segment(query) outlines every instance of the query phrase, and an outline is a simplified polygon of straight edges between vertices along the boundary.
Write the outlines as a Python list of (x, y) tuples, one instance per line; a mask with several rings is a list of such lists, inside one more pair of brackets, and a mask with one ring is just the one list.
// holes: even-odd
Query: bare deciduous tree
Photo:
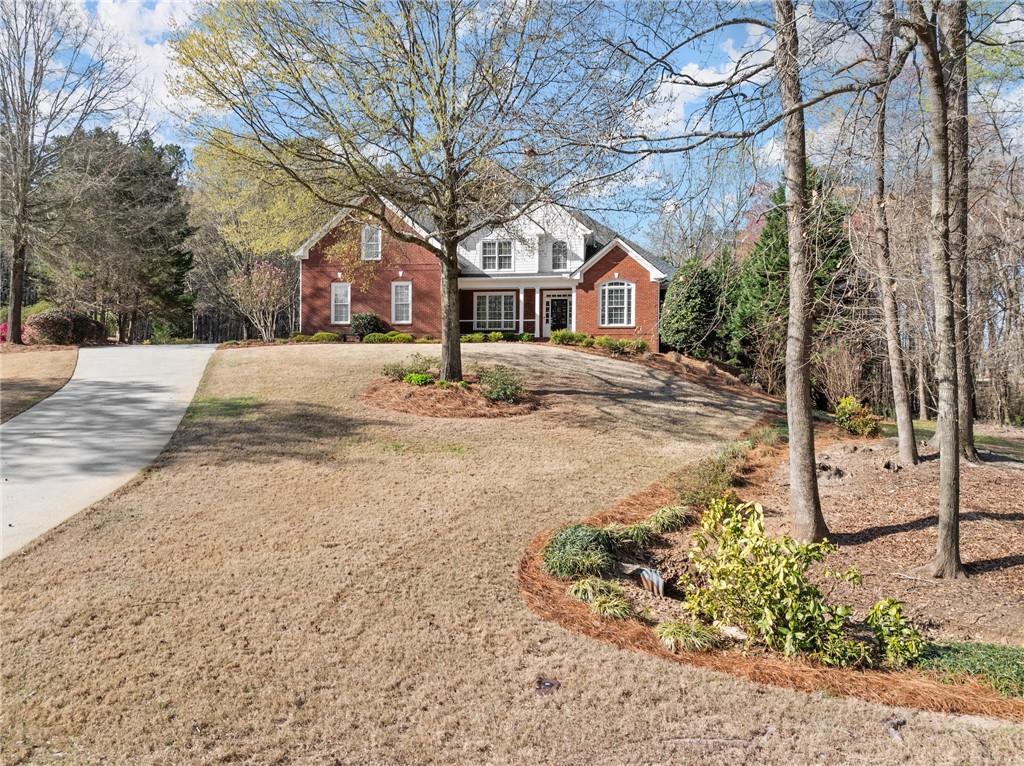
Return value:
[(931, 225), (929, 233), (929, 249), (932, 273), (937, 350), (936, 373), (938, 381), (938, 415), (940, 462), (940, 489), (937, 555), (924, 567), (928, 574), (937, 577), (960, 577), (965, 575), (959, 552), (959, 506), (960, 460), (955, 317), (950, 252), (950, 179), (949, 175), (948, 88), (940, 50), (937, 14), (927, 15), (921, 0), (911, 0), (909, 22), (922, 47), (931, 118)]
[(21, 343), (20, 332), (25, 273), (30, 247), (42, 240), (42, 231), (53, 211), (69, 201), (46, 200), (40, 193), (41, 182), (71, 142), (53, 142), (56, 137), (83, 134), (82, 128), (110, 119), (125, 107), (134, 72), (134, 59), (120, 47), (118, 40), (102, 27), (93, 15), (82, 11), (69, 0), (0, 0), (0, 168), (0, 198), (2, 234), (11, 251), (9, 328), (8, 343)]
[[(288, 0), (272, 3), (217, 2), (206, 5), (174, 47), (182, 74), (180, 88), (203, 103), (191, 120), (198, 131), (227, 150), (240, 138), (252, 138), (260, 149), (247, 159), (300, 185), (332, 210), (377, 223), (389, 237), (421, 246), (439, 258), (441, 270), (442, 351), (441, 377), (448, 381), (462, 378), (458, 308), (459, 244), (474, 233), (513, 222), (541, 202), (565, 202), (635, 162), (600, 149), (596, 140), (618, 128), (631, 114), (629, 97), (621, 83), (629, 61), (591, 37), (600, 24), (599, 5), (587, 2), (430, 2), (426, 0), (323, 3)], [(406, 226), (390, 205), (412, 217)]]

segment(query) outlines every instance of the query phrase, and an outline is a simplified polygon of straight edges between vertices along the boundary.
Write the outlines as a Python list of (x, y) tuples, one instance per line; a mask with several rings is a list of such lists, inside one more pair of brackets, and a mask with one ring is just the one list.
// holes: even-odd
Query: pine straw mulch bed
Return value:
[[(826, 429), (817, 451), (820, 496), (831, 539), (840, 547), (829, 559), (836, 570), (855, 566), (864, 578), (860, 588), (835, 583), (834, 597), (861, 611), (887, 595), (905, 602), (905, 613), (927, 637), (1015, 644), (1024, 644), (1024, 506), (1019, 490), (1024, 484), (1024, 464), (996, 458), (980, 465), (961, 463), (961, 554), (969, 575), (966, 579), (947, 581), (923, 577), (916, 570), (927, 562), (935, 550), (939, 462), (934, 450), (922, 448), (923, 463), (893, 471), (884, 467), (899, 462), (895, 440), (834, 439), (832, 429)], [(773, 535), (790, 532), (788, 505), (788, 449), (754, 451), (736, 489), (743, 499), (756, 499), (765, 509), (766, 526)]]
[[(917, 670), (891, 671), (828, 668), (803, 659), (785, 659), (771, 654), (729, 649), (703, 653), (667, 651), (648, 625), (636, 620), (614, 620), (599, 618), (588, 605), (567, 595), (568, 582), (549, 576), (541, 566), (541, 551), (555, 529), (548, 529), (532, 538), (520, 562), (517, 578), (520, 595), (529, 608), (541, 617), (567, 629), (624, 649), (638, 650), (671, 661), (724, 672), (753, 682), (808, 692), (823, 690), (837, 695), (850, 696), (877, 703), (936, 712), (988, 716), (1024, 724), (1024, 700), (1003, 697), (987, 685), (966, 676), (955, 683), (943, 682), (934, 675)], [(599, 526), (614, 522), (627, 524), (644, 519), (659, 508), (677, 502), (676, 485), (678, 475), (653, 485), (582, 522)], [(678, 616), (680, 603), (671, 599), (659, 599), (625, 581), (629, 597), (642, 610), (646, 608), (657, 620)], [(653, 554), (663, 565), (684, 555), (694, 525), (666, 537), (671, 550)], [(784, 450), (761, 450), (754, 459), (784, 456)], [(832, 561), (837, 568), (847, 565)], [(851, 562), (860, 568), (859, 558)]]
[(381, 378), (373, 380), (361, 396), (361, 401), (373, 407), (415, 415), (440, 418), (499, 418), (526, 415), (544, 406), (543, 398), (527, 391), (516, 403), (491, 402), (482, 395), (476, 375), (466, 375), (464, 379), (470, 386), (465, 389), (455, 385), (445, 388), (439, 388), (432, 384), (417, 386), (409, 383)]

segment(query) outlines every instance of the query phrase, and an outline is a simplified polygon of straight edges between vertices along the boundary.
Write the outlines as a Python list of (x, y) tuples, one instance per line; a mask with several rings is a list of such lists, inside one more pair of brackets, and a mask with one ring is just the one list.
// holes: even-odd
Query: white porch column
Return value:
[(519, 334), (523, 334), (525, 331), (524, 327), (525, 319), (524, 313), (525, 311), (525, 290), (521, 287), (519, 290), (518, 302), (519, 322)]
[(571, 301), (571, 331), (576, 332), (576, 288), (575, 284), (572, 288)]
[(534, 336), (540, 338), (543, 330), (540, 304), (541, 306), (541, 288), (537, 287), (534, 291), (535, 298), (534, 305)]

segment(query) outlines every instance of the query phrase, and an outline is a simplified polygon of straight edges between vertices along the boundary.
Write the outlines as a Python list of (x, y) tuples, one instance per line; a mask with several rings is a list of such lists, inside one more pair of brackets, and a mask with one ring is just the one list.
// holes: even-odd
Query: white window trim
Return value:
[[(598, 326), (610, 328), (631, 328), (636, 326), (636, 287), (635, 283), (621, 279), (612, 279), (598, 284)], [(605, 289), (613, 285), (617, 286), (621, 285), (630, 287), (630, 298), (629, 313), (631, 322), (621, 323), (605, 323), (601, 321), (603, 316), (606, 312), (604, 311)]]
[[(382, 231), (381, 227), (370, 224), (364, 224), (361, 230), (360, 251), (360, 256), (361, 260), (370, 262), (375, 261), (380, 261), (382, 258)], [(365, 234), (367, 229), (371, 229), (375, 231), (376, 235), (377, 257), (373, 258), (367, 258), (365, 248), (366, 243)]]
[[(331, 324), (336, 325), (347, 325), (351, 324), (351, 284), (343, 282), (333, 282), (331, 286), (330, 298)], [(335, 312), (336, 304), (335, 293), (338, 288), (344, 288), (346, 296), (345, 302), (348, 314), (344, 321), (340, 321)]]
[[(513, 291), (504, 291), (500, 292), (494, 291), (479, 291), (473, 293), (473, 327), (474, 331), (489, 332), (510, 332), (515, 331), (516, 323), (517, 319), (513, 314), (512, 323), (508, 328), (487, 328), (479, 326), (478, 313), (478, 296), (513, 296), (513, 306), (515, 306), (515, 300), (517, 293)], [(503, 322), (505, 317), (502, 317)]]
[[(391, 323), (395, 325), (409, 325), (413, 323), (413, 283), (410, 281), (393, 281), (391, 284)], [(406, 321), (398, 321), (395, 316), (395, 307), (396, 303), (395, 296), (395, 288), (402, 285), (408, 286), (409, 290), (409, 319)]]
[[(481, 270), (487, 272), (506, 273), (515, 272), (515, 262), (516, 250), (514, 242), (511, 238), (491, 238), (480, 241), (479, 250), (480, 266)], [(497, 252), (497, 244), (501, 242), (509, 242), (511, 262), (510, 268), (504, 269), (498, 267), (500, 257)], [(484, 244), (495, 242), (495, 261), (496, 267), (492, 269), (485, 268), (484, 255)]]
[[(569, 271), (571, 259), (570, 256), (569, 244), (567, 240), (556, 240), (551, 243), (550, 251), (551, 265), (552, 271), (562, 272)], [(560, 268), (556, 268), (554, 264), (555, 246), (560, 243), (565, 246), (565, 265)]]

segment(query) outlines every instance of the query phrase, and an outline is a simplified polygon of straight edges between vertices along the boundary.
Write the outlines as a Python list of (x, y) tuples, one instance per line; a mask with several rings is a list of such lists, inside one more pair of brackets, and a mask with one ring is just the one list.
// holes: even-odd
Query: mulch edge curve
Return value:
[[(555, 529), (546, 529), (534, 536), (527, 545), (517, 571), (518, 593), (528, 608), (544, 620), (555, 623), (566, 629), (623, 649), (638, 651), (669, 661), (722, 672), (754, 683), (805, 692), (825, 691), (840, 696), (853, 697), (874, 703), (938, 713), (984, 716), (1024, 724), (1024, 700), (1005, 698), (978, 681), (966, 679), (956, 684), (944, 683), (928, 673), (916, 670), (893, 671), (836, 669), (820, 666), (805, 660), (745, 656), (734, 651), (690, 652), (672, 653), (663, 646), (650, 628), (633, 620), (621, 621), (602, 619), (585, 604), (567, 595), (567, 584), (547, 574), (542, 568), (540, 552)], [(627, 524), (640, 520), (661, 507), (672, 503), (673, 495), (666, 480), (656, 482), (607, 510), (583, 519), (582, 523), (601, 525), (616, 522)]]

